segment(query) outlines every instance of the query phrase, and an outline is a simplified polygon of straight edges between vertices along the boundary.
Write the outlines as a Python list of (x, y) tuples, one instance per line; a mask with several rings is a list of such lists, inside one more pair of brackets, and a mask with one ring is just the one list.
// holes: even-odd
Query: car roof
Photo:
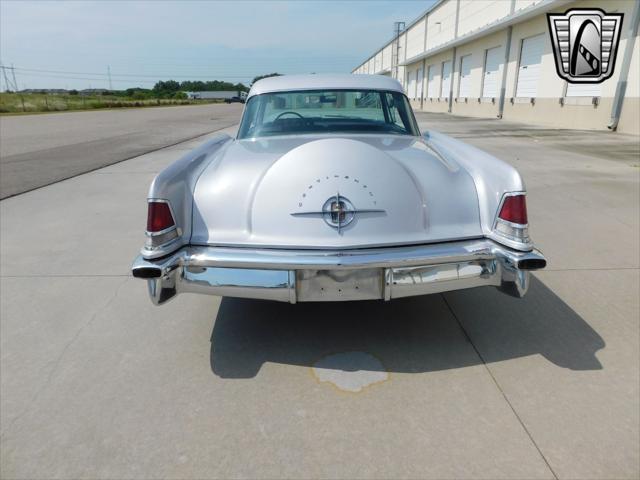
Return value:
[(390, 77), (379, 75), (357, 74), (309, 74), (307, 75), (285, 75), (265, 78), (254, 83), (248, 95), (248, 97), (265, 93), (302, 90), (353, 89), (360, 90), (378, 90), (403, 92), (401, 84), (396, 80)]

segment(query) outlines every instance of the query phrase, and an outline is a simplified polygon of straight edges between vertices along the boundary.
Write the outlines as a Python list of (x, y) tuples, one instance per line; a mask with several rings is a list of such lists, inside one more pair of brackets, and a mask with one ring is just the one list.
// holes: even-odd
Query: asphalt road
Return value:
[(168, 107), (72, 112), (42, 115), (0, 116), (0, 199), (21, 193), (153, 151), (160, 148), (200, 136), (236, 124), (239, 120), (243, 105), (235, 104), (211, 104), (198, 106)]
[(201, 140), (187, 142), (1, 201), (0, 380), (0, 474), (1, 478), (552, 478), (635, 479), (639, 476), (640, 192), (638, 138), (617, 135), (527, 128), (503, 122), (420, 114), (420, 124), (456, 134), (514, 164), (527, 178), (532, 235), (549, 259), (549, 268), (535, 275), (527, 298), (514, 299), (487, 288), (396, 301), (292, 305), (184, 294), (162, 308), (150, 305), (144, 282), (129, 277), (129, 265), (143, 241), (146, 190), (155, 173)]

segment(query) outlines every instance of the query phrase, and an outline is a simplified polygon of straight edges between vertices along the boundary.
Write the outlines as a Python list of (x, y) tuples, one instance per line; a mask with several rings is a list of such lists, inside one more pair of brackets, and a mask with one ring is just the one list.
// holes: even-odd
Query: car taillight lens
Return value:
[(504, 199), (495, 223), (494, 230), (509, 247), (520, 248), (520, 246), (530, 244), (530, 240), (528, 230), (528, 222), (526, 204), (526, 198), (524, 194), (508, 194)]
[(528, 222), (526, 204), (526, 199), (525, 195), (513, 195), (505, 198), (502, 207), (498, 216), (501, 219), (515, 224), (526, 225)]
[(153, 201), (148, 203), (147, 232), (154, 233), (169, 229), (171, 227), (175, 226), (175, 222), (171, 213), (168, 203), (164, 202), (155, 202)]
[(164, 201), (148, 201), (148, 207), (147, 226), (145, 246), (146, 250), (156, 250), (166, 247), (177, 239), (181, 234), (180, 230), (177, 226), (174, 219), (168, 202)]

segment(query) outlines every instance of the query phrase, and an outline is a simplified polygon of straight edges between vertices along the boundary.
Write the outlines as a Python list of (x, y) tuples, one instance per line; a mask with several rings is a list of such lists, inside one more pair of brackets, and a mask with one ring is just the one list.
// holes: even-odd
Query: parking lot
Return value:
[[(1, 356), (0, 477), (5, 478), (175, 478), (637, 478), (640, 472), (640, 301), (640, 146), (637, 137), (609, 133), (538, 128), (494, 120), (483, 120), (435, 114), (417, 114), (421, 128), (441, 130), (488, 151), (516, 166), (526, 179), (532, 237), (548, 259), (548, 268), (536, 273), (525, 299), (510, 298), (489, 287), (395, 301), (294, 305), (183, 294), (162, 308), (150, 304), (145, 283), (130, 276), (130, 264), (143, 242), (147, 189), (155, 173), (215, 133), (178, 143), (182, 138), (162, 138), (142, 128), (131, 144), (149, 146), (147, 154), (130, 153), (102, 169), (99, 163), (71, 177), (31, 191), (0, 201), (1, 238)], [(185, 138), (220, 129), (232, 133), (240, 111), (235, 106), (224, 115), (210, 107), (185, 107), (180, 121), (188, 122), (190, 113), (216, 119), (215, 124), (200, 122)], [(30, 117), (2, 118), (3, 133), (14, 127), (25, 139), (30, 125), (7, 126)], [(90, 149), (113, 160), (108, 140)], [(82, 164), (82, 147), (66, 150), (75, 164)], [(118, 129), (107, 125), (100, 135), (113, 141)]]
[(0, 143), (0, 198), (5, 198), (125, 160), (200, 136), (213, 130), (231, 126), (238, 122), (242, 110), (239, 104), (216, 104), (210, 105), (179, 107), (160, 107), (136, 109), (105, 110), (7, 117), (0, 119), (0, 128), (2, 139)]

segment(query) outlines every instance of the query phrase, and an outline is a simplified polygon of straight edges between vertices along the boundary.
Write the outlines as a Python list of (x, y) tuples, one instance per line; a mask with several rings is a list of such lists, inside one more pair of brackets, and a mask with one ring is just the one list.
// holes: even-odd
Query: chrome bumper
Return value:
[(547, 262), (539, 251), (522, 252), (510, 249), (487, 239), (429, 245), (338, 251), (290, 250), (187, 246), (166, 257), (149, 261), (138, 255), (132, 266), (132, 276), (148, 280), (149, 293), (153, 303), (159, 305), (183, 292), (272, 300), (294, 303), (305, 301), (337, 301), (381, 299), (385, 300), (483, 286), (493, 286), (513, 296), (523, 297), (529, 286), (529, 271), (544, 268)]

